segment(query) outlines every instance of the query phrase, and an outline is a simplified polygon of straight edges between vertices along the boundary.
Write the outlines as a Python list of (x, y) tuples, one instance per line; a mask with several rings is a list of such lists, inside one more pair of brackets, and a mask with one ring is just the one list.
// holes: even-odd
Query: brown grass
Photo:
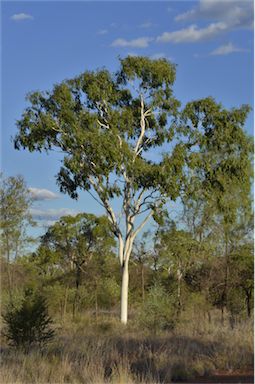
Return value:
[(138, 330), (133, 322), (126, 328), (121, 327), (116, 319), (100, 320), (97, 325), (93, 323), (92, 318), (84, 316), (79, 321), (74, 323), (70, 321), (57, 327), (57, 337), (44, 351), (32, 350), (26, 355), (20, 351), (16, 351), (2, 342), (1, 383), (23, 384), (56, 383), (85, 383), (95, 384), (106, 383), (118, 384), (147, 383), (168, 383), (200, 376), (207, 376), (218, 370), (228, 371), (243, 370), (251, 367), (253, 363), (253, 343), (252, 322), (242, 323), (232, 330), (227, 324), (223, 327), (216, 323), (212, 324), (206, 324), (201, 322), (199, 327), (195, 319), (190, 319), (189, 323), (183, 320), (174, 332), (162, 333), (153, 337)]

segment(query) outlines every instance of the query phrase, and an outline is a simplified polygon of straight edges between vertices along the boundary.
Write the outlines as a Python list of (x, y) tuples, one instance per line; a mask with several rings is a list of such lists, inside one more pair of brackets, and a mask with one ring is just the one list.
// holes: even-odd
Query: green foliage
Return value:
[(5, 178), (0, 173), (0, 238), (2, 254), (8, 261), (19, 256), (24, 247), (30, 240), (26, 233), (27, 226), (33, 224), (29, 211), (29, 207), (31, 206), (31, 197), (28, 189), (22, 176), (9, 177)]
[(16, 347), (24, 349), (27, 353), (32, 346), (37, 346), (41, 347), (52, 339), (54, 335), (54, 331), (50, 327), (52, 321), (47, 312), (47, 307), (45, 299), (41, 296), (37, 294), (32, 295), (31, 292), (26, 295), (20, 308), (16, 308), (12, 306), (3, 314), (3, 318), (7, 326), (7, 331), (5, 335), (11, 344)]
[(188, 268), (196, 261), (202, 260), (205, 250), (204, 244), (202, 244), (198, 241), (193, 238), (192, 234), (186, 231), (182, 230), (177, 230), (176, 227), (171, 225), (169, 229), (165, 227), (159, 232), (158, 237), (159, 244), (157, 246), (163, 264), (168, 267), (169, 271), (174, 272), (178, 269), (181, 269), (181, 273), (185, 273)]
[(112, 256), (115, 243), (107, 218), (84, 213), (73, 216), (68, 216), (62, 217), (55, 224), (48, 228), (47, 232), (42, 236), (40, 245), (37, 251), (32, 255), (31, 260), (40, 270), (49, 280), (56, 280), (69, 282), (70, 285), (76, 284), (77, 289), (82, 281), (82, 276), (88, 273), (93, 268), (94, 258), (98, 258), (97, 267), (100, 267), (100, 260), (102, 267), (110, 254)]
[[(21, 307), (24, 300), (24, 291), (19, 287), (20, 288), (12, 289), (12, 303), (13, 307), (18, 308), (20, 308)], [(5, 311), (3, 309), (8, 307), (10, 304), (10, 297), (8, 292), (4, 287), (2, 283), (1, 298), (1, 305), (2, 309), (1, 312)], [(1, 274), (3, 275), (3, 270), (1, 270)]]
[(145, 328), (155, 333), (162, 330), (170, 330), (174, 328), (176, 319), (175, 318), (172, 303), (171, 296), (165, 291), (163, 287), (158, 284), (151, 287), (146, 297), (145, 303), (141, 309), (139, 320), (141, 327)]
[(50, 285), (49, 284), (45, 285), (42, 290), (43, 294), (43, 295), (47, 301), (47, 303), (50, 313), (58, 313), (58, 312), (63, 316), (64, 314), (65, 298), (67, 302), (66, 305), (70, 304), (69, 303), (70, 297), (72, 294), (71, 289), (66, 288), (65, 286), (61, 285), (59, 281), (57, 281)]
[(188, 138), (189, 146), (196, 148), (196, 151), (191, 151), (188, 157), (188, 165), (193, 171), (189, 180), (189, 193), (194, 195), (195, 190), (200, 193), (196, 194), (201, 198), (201, 192), (208, 201), (213, 201), (218, 210), (226, 216), (228, 216), (228, 220), (234, 220), (235, 214), (236, 202), (235, 195), (237, 192), (242, 194), (242, 199), (246, 201), (250, 191), (250, 180), (252, 176), (252, 169), (251, 158), (253, 151), (253, 140), (245, 132), (243, 128), (247, 117), (250, 111), (250, 107), (246, 105), (228, 110), (224, 108), (212, 98), (207, 98), (188, 103), (184, 109), (182, 114), (183, 124), (183, 132), (188, 133)]
[(236, 248), (230, 255), (230, 271), (231, 275), (230, 290), (230, 298), (228, 306), (232, 313), (239, 313), (244, 312), (244, 307), (249, 317), (250, 317), (252, 312), (254, 301), (253, 302), (254, 280), (254, 245), (250, 242), (245, 243)]
[(46, 249), (53, 251), (52, 255), (46, 250), (46, 257), (49, 259), (55, 256), (55, 262), (59, 263), (61, 259), (67, 262), (80, 263), (83, 261), (88, 261), (93, 253), (95, 253), (103, 255), (109, 253), (115, 244), (110, 230), (108, 221), (106, 217), (97, 217), (91, 214), (84, 213), (74, 216), (65, 216), (60, 218), (60, 220), (50, 227), (42, 238), (42, 246), (46, 246)]
[[(105, 209), (108, 217), (100, 218), (86, 214), (63, 218), (48, 230), (35, 257), (35, 264), (50, 281), (65, 281), (78, 289), (86, 276), (86, 292), (103, 291), (95, 297), (104, 297), (103, 290), (95, 280), (110, 281), (109, 295), (115, 296), (115, 283), (118, 279), (109, 280), (111, 273), (105, 266), (114, 244), (113, 235), (117, 237), (124, 250), (120, 260), (128, 259), (136, 236), (146, 221), (140, 224), (134, 223), (137, 216), (145, 212), (159, 224), (160, 240), (151, 254), (152, 262), (158, 281), (178, 280), (178, 297), (181, 304), (182, 285), (187, 283), (190, 289), (199, 292), (204, 291), (207, 300), (217, 306), (227, 305), (227, 291), (230, 286), (228, 273), (230, 254), (240, 246), (233, 233), (240, 224), (241, 210), (249, 211), (250, 199), (252, 140), (245, 132), (244, 125), (250, 110), (249, 106), (227, 109), (210, 97), (190, 102), (180, 111), (180, 104), (173, 94), (176, 66), (165, 59), (152, 60), (147, 57), (127, 57), (120, 60), (120, 69), (113, 74), (107, 70), (87, 71), (76, 77), (53, 86), (52, 91), (31, 93), (28, 97), (29, 105), (17, 123), (18, 131), (14, 141), (16, 149), (25, 148), (31, 151), (47, 151), (53, 148), (63, 153), (62, 166), (56, 178), (61, 191), (67, 193), (73, 198), (77, 198), (79, 190), (89, 191)], [(164, 227), (167, 217), (164, 209), (167, 201), (179, 199), (185, 204), (187, 227), (181, 229)], [(234, 289), (243, 289), (246, 299), (250, 301), (250, 266), (242, 262), (241, 275), (245, 276), (248, 269), (248, 287), (242, 288), (239, 281)], [(147, 312), (152, 313), (157, 300), (153, 299), (160, 287), (148, 293)], [(111, 205), (112, 198), (120, 203), (120, 216), (114, 215)], [(150, 320), (153, 328), (157, 322), (151, 314)], [(142, 280), (141, 285), (144, 299), (145, 284)], [(113, 258), (109, 257), (113, 265)]]
[[(171, 124), (169, 119), (176, 118), (179, 103), (173, 96), (172, 87), (175, 77), (175, 65), (164, 59), (153, 60), (143, 57), (128, 57), (120, 61), (120, 69), (117, 73), (112, 74), (106, 70), (96, 71), (87, 71), (75, 78), (54, 86), (51, 92), (34, 92), (28, 96), (30, 105), (24, 113), (22, 119), (18, 121), (19, 134), (15, 137), (15, 146), (18, 150), (21, 147), (34, 151), (48, 150), (52, 148), (59, 148), (65, 154), (63, 165), (58, 175), (58, 182), (62, 191), (69, 193), (71, 197), (76, 198), (78, 188), (90, 190), (92, 177), (100, 186), (100, 200), (124, 196), (124, 191), (116, 180), (116, 175), (123, 176), (124, 172), (132, 181), (132, 188), (136, 191), (143, 187), (147, 189), (160, 189), (175, 199), (178, 194), (179, 189), (178, 185), (184, 163), (183, 147), (177, 146), (175, 150), (163, 159), (161, 163), (149, 161), (140, 150), (139, 156), (134, 156), (134, 142), (139, 139), (141, 127), (141, 97), (146, 101), (144, 106), (145, 110), (151, 110), (146, 119), (148, 125), (145, 136), (140, 144), (144, 152), (159, 146), (173, 138), (173, 127), (169, 128)], [(167, 176), (164, 169), (167, 166)], [(171, 177), (176, 180), (173, 184)]]
[[(244, 131), (244, 124), (250, 110), (249, 106), (243, 106), (229, 110), (210, 97), (188, 103), (180, 113), (180, 104), (173, 94), (176, 66), (165, 59), (152, 60), (147, 57), (127, 57), (120, 60), (120, 69), (115, 73), (111, 73), (105, 69), (96, 71), (87, 71), (74, 78), (55, 85), (51, 91), (31, 93), (28, 97), (29, 105), (17, 123), (19, 131), (14, 140), (16, 149), (26, 148), (32, 151), (47, 151), (51, 149), (59, 149), (64, 155), (62, 165), (57, 178), (61, 191), (67, 193), (73, 198), (78, 198), (78, 189), (90, 191), (94, 189), (100, 201), (110, 216), (109, 201), (114, 198), (122, 198), (125, 215), (139, 215), (141, 208), (153, 211), (153, 219), (162, 224), (162, 207), (168, 198), (175, 200), (179, 197), (209, 201), (229, 221), (234, 221), (236, 214), (235, 194), (240, 192), (244, 201), (250, 189), (252, 140)], [(142, 190), (150, 196), (138, 210), (136, 198)], [(110, 218), (112, 231), (117, 238), (120, 231), (115, 221)], [(164, 147), (163, 156), (155, 156), (155, 150)]]
[(254, 272), (253, 268), (254, 266), (254, 245), (250, 242), (245, 243), (236, 248), (231, 254), (230, 267), (233, 274), (233, 279), (236, 285), (244, 288), (242, 289), (252, 289), (254, 284), (253, 274)]
[(116, 281), (114, 277), (110, 278), (102, 279), (103, 280), (99, 282), (98, 293), (97, 291), (98, 297), (98, 304), (99, 304), (101, 308), (105, 308), (110, 309), (119, 301), (120, 291), (120, 287), (118, 283)]

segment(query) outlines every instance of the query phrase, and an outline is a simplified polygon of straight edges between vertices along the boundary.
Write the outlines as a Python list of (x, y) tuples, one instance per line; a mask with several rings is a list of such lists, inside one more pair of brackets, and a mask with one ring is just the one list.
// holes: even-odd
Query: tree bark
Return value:
[(245, 290), (246, 298), (246, 303), (247, 315), (249, 319), (251, 316), (251, 300), (252, 294), (251, 290)]
[(63, 320), (65, 319), (66, 315), (67, 304), (68, 294), (68, 288), (66, 285), (65, 290), (64, 302), (63, 311)]
[(96, 282), (95, 293), (95, 310), (96, 324), (98, 323), (98, 291), (97, 284)]
[(11, 270), (10, 257), (10, 253), (9, 238), (7, 234), (6, 239), (7, 257), (7, 265), (6, 263), (7, 268), (8, 284), (8, 289), (10, 304), (14, 303), (13, 302), (12, 291), (12, 281)]
[(77, 304), (79, 296), (80, 277), (80, 268), (79, 264), (76, 264), (76, 282), (75, 280), (76, 286), (76, 290), (73, 303), (73, 319), (75, 318), (77, 310)]
[(225, 306), (226, 311), (228, 308), (228, 299), (229, 281), (229, 246), (228, 233), (225, 233), (225, 276), (224, 281), (223, 300), (223, 306)]
[(180, 314), (181, 310), (181, 305), (182, 307), (181, 300), (181, 280), (182, 279), (178, 278), (178, 294), (177, 292), (178, 300), (178, 307), (177, 314)]
[(177, 315), (179, 315), (181, 311), (182, 307), (181, 292), (181, 287), (182, 273), (180, 268), (178, 268), (177, 273), (177, 278), (178, 284), (177, 289), (178, 305)]
[(121, 323), (123, 324), (127, 324), (128, 314), (128, 285), (129, 279), (128, 264), (128, 260), (126, 260), (123, 262), (122, 269), (122, 277), (121, 296)]
[(144, 274), (144, 266), (142, 263), (141, 270), (141, 275), (142, 291), (142, 301), (144, 305), (145, 297), (145, 289)]

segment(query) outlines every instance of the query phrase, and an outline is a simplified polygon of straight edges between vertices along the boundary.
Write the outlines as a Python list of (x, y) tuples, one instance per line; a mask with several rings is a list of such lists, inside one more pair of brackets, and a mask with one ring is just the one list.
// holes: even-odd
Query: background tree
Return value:
[(9, 177), (5, 178), (2, 173), (0, 176), (0, 205), (1, 209), (0, 228), (1, 255), (6, 259), (6, 263), (8, 279), (8, 287), (10, 299), (12, 298), (12, 281), (11, 262), (18, 258), (22, 253), (25, 247), (32, 239), (27, 234), (27, 229), (29, 225), (33, 224), (29, 210), (32, 202), (28, 189), (22, 176)]
[[(220, 104), (216, 104), (211, 97), (186, 104), (182, 114), (183, 122), (188, 130), (189, 141), (195, 145), (188, 157), (189, 171), (187, 175), (188, 187), (184, 196), (200, 204), (203, 208), (199, 229), (201, 235), (207, 217), (209, 222), (214, 223), (214, 228), (211, 233), (217, 234), (221, 240), (218, 248), (224, 248), (224, 281), (222, 295), (222, 311), (227, 305), (228, 297), (229, 275), (230, 233), (240, 218), (240, 211), (249, 212), (251, 208), (250, 194), (252, 173), (251, 158), (253, 153), (252, 146), (252, 139), (243, 130), (246, 118), (250, 110), (249, 106), (244, 106), (227, 110)], [(214, 230), (218, 227), (221, 231)], [(222, 253), (222, 249), (217, 250)]]
[(153, 243), (151, 239), (153, 234), (149, 231), (145, 231), (140, 240), (134, 243), (133, 251), (132, 256), (133, 260), (133, 264), (137, 267), (138, 281), (140, 281), (140, 284), (138, 284), (141, 290), (141, 296), (143, 305), (144, 304), (145, 298), (145, 291), (146, 285), (148, 278), (149, 273), (151, 270), (150, 266), (152, 253), (151, 252), (151, 248), (153, 247)]
[(203, 243), (199, 242), (191, 236), (192, 234), (183, 230), (177, 230), (175, 225), (172, 224), (168, 229), (164, 228), (158, 233), (159, 239), (158, 250), (161, 264), (166, 268), (169, 276), (173, 276), (177, 284), (177, 314), (179, 314), (183, 307), (182, 286), (186, 275), (193, 266), (202, 262), (205, 256), (205, 251), (206, 249)]
[[(177, 120), (179, 103), (173, 95), (172, 87), (175, 79), (175, 65), (164, 59), (154, 60), (144, 57), (128, 57), (120, 61), (120, 70), (112, 75), (106, 70), (86, 72), (75, 78), (54, 86), (51, 92), (34, 92), (27, 97), (30, 103), (18, 124), (19, 132), (15, 139), (15, 147), (36, 151), (60, 149), (64, 154), (63, 164), (58, 175), (58, 181), (61, 191), (69, 193), (71, 197), (78, 198), (77, 188), (89, 191), (93, 196), (106, 210), (112, 231), (118, 240), (119, 258), (122, 274), (121, 301), (121, 320), (124, 325), (127, 321), (129, 271), (128, 267), (134, 241), (137, 235), (152, 216), (159, 220), (159, 212), (167, 199), (176, 200), (188, 181), (187, 168), (196, 173), (208, 195), (213, 193), (220, 205), (222, 201), (222, 185), (226, 187), (230, 178), (237, 180), (247, 179), (247, 174), (243, 170), (248, 161), (247, 137), (242, 130), (249, 108), (244, 107), (230, 111), (224, 109), (211, 98), (187, 104), (181, 122)], [(119, 214), (114, 213), (111, 202), (114, 198), (120, 202), (121, 208)], [(226, 156), (222, 156), (222, 151), (212, 159), (211, 155), (219, 146), (225, 149)], [(158, 149), (165, 152), (160, 156)], [(192, 179), (193, 188), (196, 182)]]
[[(251, 317), (253, 305), (254, 274), (254, 265), (253, 261), (254, 251), (254, 247), (252, 241), (241, 245), (231, 252), (230, 259), (231, 288), (234, 298), (236, 297), (240, 304), (241, 300), (241, 310), (244, 302), (246, 310), (247, 316)], [(229, 309), (236, 312), (235, 308), (237, 307), (236, 299)]]
[(54, 259), (56, 269), (64, 274), (64, 279), (61, 277), (68, 285), (68, 275), (73, 275), (75, 283), (76, 292), (74, 297), (73, 308), (73, 315), (75, 315), (77, 303), (79, 296), (79, 290), (82, 280), (82, 275), (86, 274), (88, 267), (94, 257), (101, 258), (101, 265), (105, 264), (103, 258), (107, 258), (112, 252), (115, 242), (109, 227), (108, 221), (106, 217), (97, 217), (91, 214), (83, 214), (72, 216), (65, 216), (49, 228), (41, 240), (41, 246), (39, 249), (39, 256), (45, 255), (43, 262), (35, 256), (35, 262), (42, 264), (43, 267), (49, 266), (48, 260), (51, 259), (51, 266)]

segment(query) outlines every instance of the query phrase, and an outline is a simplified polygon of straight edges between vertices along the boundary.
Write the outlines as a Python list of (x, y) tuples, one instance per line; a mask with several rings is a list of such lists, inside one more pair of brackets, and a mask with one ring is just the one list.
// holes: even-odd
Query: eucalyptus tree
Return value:
[(0, 219), (1, 245), (3, 254), (6, 255), (7, 261), (9, 262), (19, 256), (19, 252), (22, 246), (28, 238), (26, 234), (26, 229), (29, 224), (33, 224), (29, 209), (32, 203), (31, 196), (24, 180), (23, 176), (13, 176), (5, 178), (1, 174), (0, 185), (0, 203), (1, 215)]
[(140, 272), (141, 282), (140, 284), (141, 288), (142, 303), (144, 304), (145, 300), (146, 270), (147, 269), (149, 269), (149, 264), (151, 260), (152, 256), (151, 248), (153, 244), (152, 244), (151, 240), (152, 234), (150, 231), (145, 231), (147, 232), (144, 232), (140, 240), (140, 241), (135, 242), (133, 248), (132, 256), (134, 264), (139, 266), (138, 267)]
[(17, 257), (21, 255), (22, 248), (31, 240), (27, 234), (27, 226), (33, 223), (29, 210), (32, 202), (30, 194), (23, 177), (21, 176), (13, 176), (4, 178), (3, 174), (0, 174), (0, 235), (1, 252), (2, 256), (6, 258), (7, 263), (8, 285), (10, 300), (12, 296), (12, 276), (10, 267), (10, 263), (16, 259)]
[(231, 232), (240, 225), (240, 220), (247, 219), (251, 211), (251, 194), (253, 139), (247, 135), (243, 129), (250, 107), (246, 105), (230, 110), (223, 108), (221, 104), (216, 104), (213, 99), (209, 98), (198, 101), (188, 103), (183, 112), (183, 121), (189, 131), (189, 140), (195, 144), (189, 156), (190, 169), (188, 177), (189, 182), (183, 199), (190, 202), (193, 207), (197, 204), (200, 214), (194, 219), (198, 219), (195, 225), (197, 234), (200, 240), (205, 237), (210, 238), (217, 243), (218, 253), (224, 256), (224, 277), (222, 297), (222, 320), (224, 307), (227, 307), (229, 284), (229, 271), (231, 247)]
[(254, 300), (252, 300), (254, 289), (254, 246), (252, 241), (244, 243), (232, 251), (230, 255), (231, 287), (233, 291), (240, 290), (244, 297), (245, 304), (248, 318), (252, 316), (252, 311)]
[(52, 252), (56, 252), (59, 256), (59, 265), (63, 264), (61, 268), (74, 270), (76, 275), (75, 282), (76, 287), (79, 288), (82, 271), (90, 261), (94, 254), (102, 255), (102, 253), (108, 254), (114, 246), (115, 244), (112, 234), (109, 229), (108, 221), (106, 217), (97, 217), (93, 214), (81, 213), (74, 216), (64, 216), (60, 218), (61, 219), (48, 228), (47, 232), (41, 237), (41, 246)]
[[(75, 282), (76, 292), (73, 305), (73, 312), (75, 315), (76, 305), (82, 278), (82, 273), (86, 273), (92, 258), (106, 256), (112, 252), (115, 242), (112, 233), (109, 228), (108, 220), (105, 216), (97, 217), (93, 214), (81, 213), (74, 216), (63, 216), (56, 223), (49, 227), (46, 233), (42, 236), (38, 254), (39, 256), (46, 253), (46, 260), (44, 256), (44, 262), (50, 260), (50, 264), (54, 264), (58, 271), (67, 276), (70, 273), (75, 276)], [(35, 262), (38, 261), (35, 254)], [(43, 262), (40, 257), (39, 263)]]
[[(215, 131), (221, 134), (221, 143), (225, 143), (224, 129), (232, 124), (239, 133), (248, 112), (246, 108), (233, 111), (225, 111), (211, 99), (190, 104), (186, 108), (183, 119), (191, 119), (194, 126), (189, 128), (185, 122), (178, 122), (178, 109), (180, 104), (173, 94), (173, 85), (175, 80), (176, 66), (165, 59), (151, 60), (146, 57), (129, 57), (120, 60), (120, 69), (112, 74), (105, 69), (96, 71), (87, 71), (74, 78), (55, 85), (52, 91), (31, 93), (28, 97), (29, 105), (17, 123), (19, 131), (15, 139), (16, 149), (26, 148), (30, 151), (48, 151), (57, 149), (63, 152), (63, 164), (56, 178), (62, 192), (66, 192), (73, 198), (77, 198), (79, 189), (88, 191), (105, 209), (113, 232), (118, 241), (118, 251), (122, 274), (121, 303), (121, 321), (125, 324), (127, 320), (128, 297), (129, 261), (134, 241), (138, 234), (152, 217), (157, 220), (161, 209), (167, 199), (176, 200), (185, 184), (185, 175), (187, 168), (203, 167), (198, 161), (189, 155), (193, 147), (199, 152), (210, 150), (209, 137)], [(196, 110), (201, 106), (205, 116), (199, 127), (196, 121)], [(118, 214), (113, 208), (113, 200), (120, 202), (120, 210)], [(211, 111), (215, 110), (210, 128), (205, 118), (211, 119)], [(206, 174), (207, 185), (213, 187), (213, 180)], [(227, 115), (219, 126), (217, 121), (223, 119), (223, 115)], [(240, 168), (237, 162), (232, 169)], [(197, 140), (200, 135), (203, 141)], [(234, 140), (239, 140), (235, 134)], [(227, 135), (227, 141), (232, 139)], [(204, 107), (209, 103), (209, 108)]]
[(169, 225), (171, 226), (158, 232), (158, 242), (157, 246), (159, 254), (160, 262), (165, 269), (167, 269), (169, 276), (173, 276), (177, 283), (177, 303), (178, 313), (182, 310), (183, 306), (182, 293), (182, 287), (185, 276), (189, 271), (194, 266), (202, 263), (206, 253), (208, 250), (205, 244), (200, 242), (193, 237), (191, 233), (183, 230), (177, 230), (176, 225)]

